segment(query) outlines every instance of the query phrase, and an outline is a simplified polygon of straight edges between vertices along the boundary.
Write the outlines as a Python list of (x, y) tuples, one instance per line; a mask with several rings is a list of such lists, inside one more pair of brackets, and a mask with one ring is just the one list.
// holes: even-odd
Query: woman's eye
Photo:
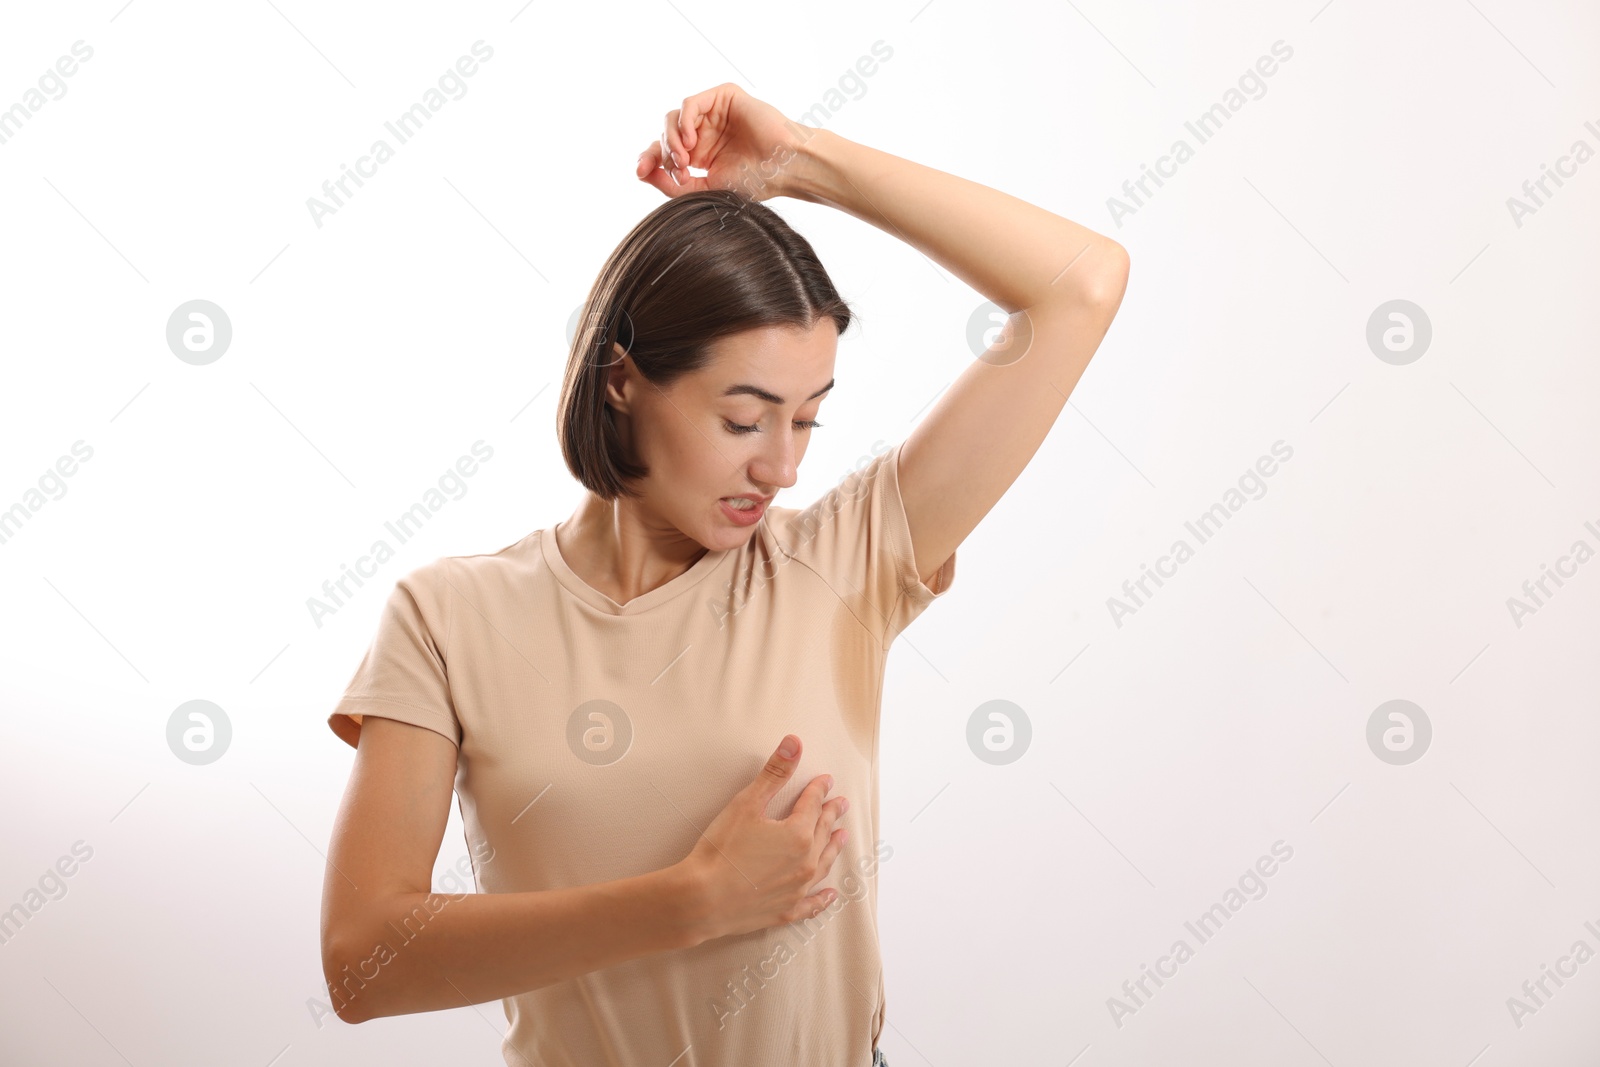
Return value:
[[(731, 422), (725, 422), (730, 432), (741, 434), (757, 432), (760, 425), (744, 425)], [(807, 430), (821, 427), (823, 424), (815, 420), (802, 420), (794, 422), (796, 427)]]

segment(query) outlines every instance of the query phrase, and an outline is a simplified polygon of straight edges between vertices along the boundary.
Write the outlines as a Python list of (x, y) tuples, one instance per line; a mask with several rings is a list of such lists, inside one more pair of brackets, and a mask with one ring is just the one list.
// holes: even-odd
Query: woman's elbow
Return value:
[[(343, 1022), (354, 1024), (376, 1018), (380, 1013), (374, 1010), (374, 987), (371, 979), (376, 977), (375, 962), (361, 960), (358, 954), (348, 950), (347, 943), (325, 931), (323, 935), (321, 950), (324, 979), (333, 1013)], [(370, 972), (363, 977), (362, 970)]]
[(1101, 306), (1115, 308), (1120, 305), (1128, 284), (1131, 261), (1127, 248), (1107, 238), (1105, 250), (1099, 257), (1092, 275), (1093, 280), (1089, 284), (1089, 300)]

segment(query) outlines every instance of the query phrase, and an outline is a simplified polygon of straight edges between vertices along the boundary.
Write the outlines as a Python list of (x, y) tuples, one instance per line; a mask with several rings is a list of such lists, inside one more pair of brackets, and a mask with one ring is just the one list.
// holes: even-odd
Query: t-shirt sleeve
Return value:
[(850, 474), (825, 495), (793, 517), (782, 546), (786, 552), (818, 574), (885, 647), (953, 583), (957, 554), (952, 553), (933, 576), (931, 585), (922, 582), (914, 558), (910, 530), (899, 489), (898, 463), (902, 442)]
[(451, 590), (442, 573), (442, 559), (415, 569), (395, 582), (380, 616), (376, 633), (327, 723), (336, 735), (353, 747), (357, 746), (361, 722), (366, 715), (398, 720), (438, 732), (459, 747), (461, 734), (446, 671), (451, 623)]

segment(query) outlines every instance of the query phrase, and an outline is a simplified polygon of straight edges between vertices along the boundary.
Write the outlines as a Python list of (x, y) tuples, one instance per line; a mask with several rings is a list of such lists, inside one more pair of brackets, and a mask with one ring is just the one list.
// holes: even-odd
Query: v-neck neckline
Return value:
[(556, 539), (555, 526), (540, 532), (540, 545), (544, 561), (562, 586), (581, 600), (598, 610), (616, 616), (633, 616), (647, 611), (678, 596), (704, 579), (733, 550), (708, 550), (684, 572), (657, 587), (630, 600), (625, 604), (619, 604), (607, 595), (594, 588), (577, 575), (562, 556)]

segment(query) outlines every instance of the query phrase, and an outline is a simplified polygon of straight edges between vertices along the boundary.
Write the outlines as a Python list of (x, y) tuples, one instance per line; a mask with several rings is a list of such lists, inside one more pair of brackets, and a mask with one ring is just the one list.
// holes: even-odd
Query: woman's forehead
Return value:
[(772, 404), (803, 403), (827, 393), (834, 386), (833, 373), (838, 337), (830, 324), (827, 329), (801, 333), (792, 329), (767, 328), (721, 338), (713, 347), (713, 360), (697, 374), (704, 388), (717, 397), (750, 395)]

